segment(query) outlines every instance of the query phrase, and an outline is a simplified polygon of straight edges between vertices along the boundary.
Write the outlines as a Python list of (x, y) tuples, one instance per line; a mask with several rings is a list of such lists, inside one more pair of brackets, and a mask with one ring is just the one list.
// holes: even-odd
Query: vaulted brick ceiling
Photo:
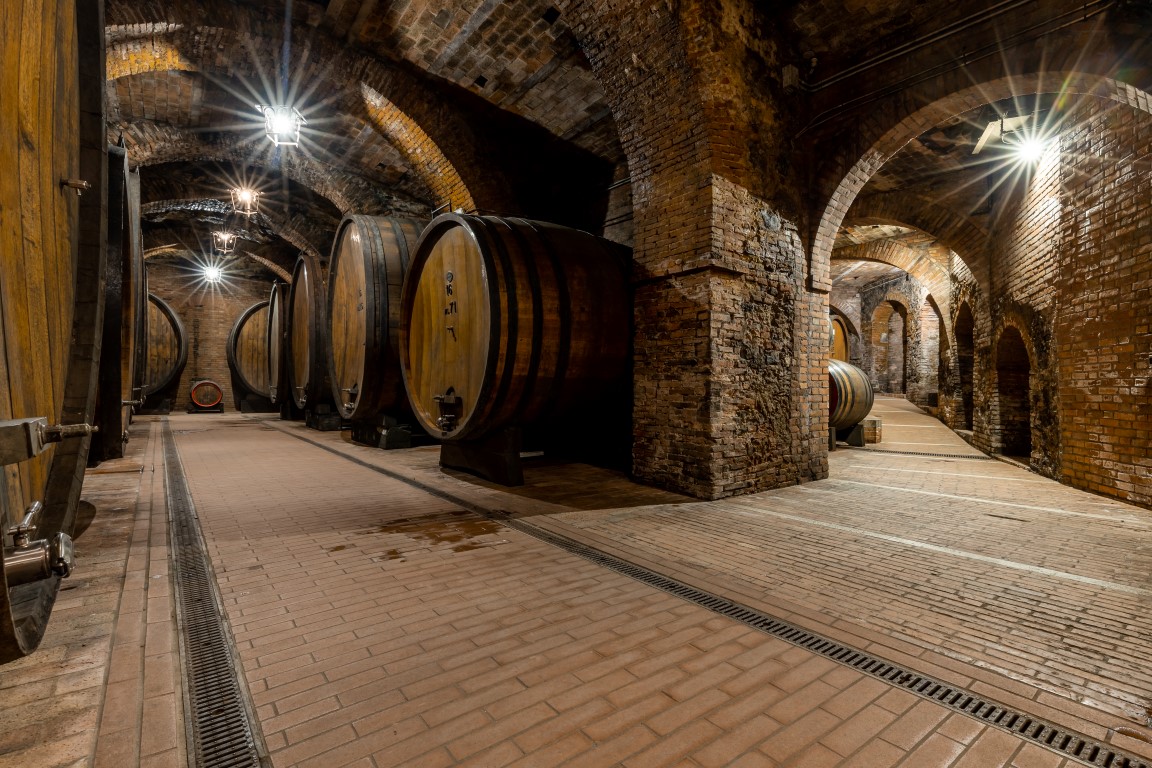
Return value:
[[(287, 4), (282, 0), (218, 0), (172, 3), (108, 0), (109, 83), (107, 90), (110, 142), (124, 141), (132, 166), (142, 166), (148, 226), (165, 232), (181, 228), (202, 230), (216, 225), (220, 216), (211, 199), (225, 199), (230, 180), (261, 178), (272, 194), (264, 200), (292, 210), (267, 219), (251, 241), (242, 231), (241, 243), (271, 251), (268, 234), (278, 240), (282, 253), (270, 257), (273, 264), (289, 263), (301, 249), (325, 254), (340, 214), (351, 212), (423, 216), (445, 202), (470, 207), (474, 197), (461, 194), (447, 162), (422, 128), (447, 119), (440, 132), (484, 147), (492, 135), (505, 135), (530, 152), (547, 142), (516, 126), (516, 119), (613, 167), (623, 156), (602, 90), (558, 10), (539, 0), (452, 2), (402, 2), (398, 0), (340, 0), (291, 3), (290, 90), (311, 107), (303, 150), (272, 150), (261, 131), (254, 104), (277, 90)], [(474, 171), (473, 178), (490, 179), (489, 199), (504, 193), (497, 174)], [(476, 105), (486, 102), (490, 114), (510, 114), (508, 125), (485, 126), (492, 118)], [(206, 180), (203, 168), (227, 169)], [(403, 91), (396, 103), (389, 87)]]
[[(300, 250), (323, 254), (340, 214), (356, 212), (424, 215), (447, 201), (457, 206), (459, 184), (448, 179), (463, 153), (483, 155), (490, 136), (480, 125), (493, 115), (507, 115), (614, 167), (625, 161), (604, 93), (555, 0), (294, 0), (289, 46), (294, 92), (311, 103), (305, 151), (271, 149), (262, 134), (253, 103), (277, 89), (287, 3), (283, 0), (109, 1), (109, 139), (125, 141), (133, 164), (144, 166), (143, 177), (166, 177), (145, 185), (146, 195), (153, 227), (212, 227), (220, 216), (204, 200), (225, 198), (228, 179), (263, 178), (279, 213), (269, 217), (251, 246), (280, 252), (269, 257), (274, 264), (289, 264)], [(951, 227), (965, 243), (976, 242), (989, 231), (987, 167), (970, 155), (985, 112), (977, 110), (928, 129), (885, 165), (860, 195), (856, 209), (865, 210), (886, 196), (903, 210), (946, 206), (957, 220)], [(774, 11), (793, 32), (791, 59), (801, 64), (804, 81), (815, 84), (873, 56), (907, 43), (914, 30), (940, 28), (964, 18), (963, 5), (899, 0), (847, 4), (842, 0), (807, 0)], [(838, 244), (859, 243), (852, 225), (900, 224), (905, 239), (908, 222), (869, 216), (854, 223), (850, 215)], [(461, 137), (460, 147), (438, 147), (426, 133), (430, 121), (447, 121), (441, 135)], [(495, 173), (473, 172), (498, 192), (509, 186), (497, 176), (508, 155), (489, 159)], [(216, 189), (203, 178), (203, 168), (224, 169)], [(907, 218), (937, 221), (941, 217), (924, 214)]]

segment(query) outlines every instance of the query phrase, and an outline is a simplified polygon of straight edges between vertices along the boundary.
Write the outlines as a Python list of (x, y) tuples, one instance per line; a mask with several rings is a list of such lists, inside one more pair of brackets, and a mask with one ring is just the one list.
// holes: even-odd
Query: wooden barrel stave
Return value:
[(184, 327), (175, 311), (163, 300), (153, 294), (149, 294), (147, 328), (148, 332), (147, 351), (143, 376), (143, 391), (145, 395), (152, 395), (167, 389), (173, 384), (186, 363), (188, 352), (188, 342)]
[[(237, 320), (230, 334), (227, 344), (227, 354), (230, 367), (242, 386), (252, 393), (264, 397), (270, 397), (269, 370), (269, 300), (253, 304)], [(237, 394), (237, 403), (242, 398)]]
[[(621, 247), (591, 235), (542, 222), (449, 214), (434, 219), (421, 237), (404, 290), (402, 304), (401, 367), (416, 418), (427, 431), (444, 440), (475, 440), (503, 428), (540, 421), (594, 395), (626, 372), (630, 340), (630, 304)], [(439, 402), (434, 398), (447, 396), (459, 399)]]
[(330, 263), (326, 337), (329, 341), (329, 372), (333, 397), (342, 416), (353, 420), (372, 420), (384, 413), (394, 414), (408, 410), (398, 356), (401, 293), (412, 250), (423, 227), (423, 222), (413, 219), (348, 215), (342, 222), (334, 242)]
[(874, 401), (873, 388), (865, 372), (859, 368), (843, 361), (832, 359), (829, 363), (830, 403), (829, 427), (840, 431), (852, 427), (864, 419), (873, 407)]

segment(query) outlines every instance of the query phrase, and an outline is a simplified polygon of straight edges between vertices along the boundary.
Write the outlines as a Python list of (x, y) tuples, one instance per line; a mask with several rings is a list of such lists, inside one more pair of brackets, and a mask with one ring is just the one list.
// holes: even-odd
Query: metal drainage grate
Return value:
[(733, 619), (927, 699), (1092, 766), (1103, 768), (1152, 768), (1148, 762), (1113, 749), (1107, 745), (1044, 720), (1012, 709), (960, 688), (899, 666), (867, 653), (801, 628), (762, 612), (698, 589), (585, 545), (517, 520), (505, 518), (501, 522), (515, 529), (617, 572)]
[(164, 461), (173, 557), (173, 572), (182, 659), (185, 671), (190, 763), (201, 768), (255, 768), (261, 765), (261, 753), (246, 697), (239, 681), (230, 633), (224, 623), (193, 505), (169, 423), (164, 420)]
[(920, 456), (987, 461), (993, 460), (992, 457), (981, 455), (961, 455), (940, 453), (909, 451), (903, 451), (887, 449), (868, 448), (858, 449), (868, 452), (903, 455)]

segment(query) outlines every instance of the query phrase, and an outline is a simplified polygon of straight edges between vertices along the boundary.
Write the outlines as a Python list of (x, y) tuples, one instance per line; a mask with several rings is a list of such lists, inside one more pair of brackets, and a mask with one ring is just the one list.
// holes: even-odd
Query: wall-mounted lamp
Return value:
[(222, 281), (223, 277), (223, 271), (221, 267), (212, 265), (204, 267), (204, 281), (211, 283), (217, 283)]
[(1027, 162), (1034, 162), (1039, 160), (1053, 137), (1046, 134), (1040, 124), (1039, 114), (1026, 114), (1012, 117), (1001, 117), (988, 123), (973, 151), (973, 155), (979, 154), (987, 144), (998, 142), (1014, 151), (1020, 160)]
[(1001, 131), (1001, 140), (1004, 145), (1010, 147), (1023, 162), (1036, 162), (1041, 159), (1051, 139), (1040, 135), (1033, 130), (1022, 128), (1012, 131)]
[(248, 188), (233, 188), (231, 191), (231, 199), (234, 212), (249, 216), (258, 213), (259, 205), (260, 192), (256, 190)]
[(226, 254), (230, 253), (235, 249), (237, 238), (235, 234), (227, 231), (215, 231), (212, 233), (213, 239), (213, 244), (216, 251), (222, 254)]
[(268, 106), (264, 105), (255, 105), (265, 119), (265, 132), (269, 139), (277, 146), (295, 146), (299, 144), (301, 126), (307, 122), (296, 108), (285, 105)]

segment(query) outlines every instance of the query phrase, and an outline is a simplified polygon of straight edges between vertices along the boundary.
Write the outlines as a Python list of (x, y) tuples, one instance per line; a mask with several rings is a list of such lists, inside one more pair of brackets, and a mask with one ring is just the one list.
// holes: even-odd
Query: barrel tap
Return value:
[(12, 547), (3, 547), (3, 573), (8, 586), (12, 587), (56, 576), (66, 578), (71, 574), (74, 562), (73, 542), (69, 535), (59, 531), (52, 539), (31, 540), (31, 533), (36, 530), (43, 505), (41, 501), (35, 501), (28, 507), (25, 515), (19, 523), (6, 531), (12, 538)]
[(459, 412), (461, 404), (461, 398), (455, 395), (454, 387), (450, 387), (441, 395), (436, 395), (432, 398), (438, 404), (440, 415), (435, 422), (445, 436), (450, 432), (455, 429), (459, 418)]

